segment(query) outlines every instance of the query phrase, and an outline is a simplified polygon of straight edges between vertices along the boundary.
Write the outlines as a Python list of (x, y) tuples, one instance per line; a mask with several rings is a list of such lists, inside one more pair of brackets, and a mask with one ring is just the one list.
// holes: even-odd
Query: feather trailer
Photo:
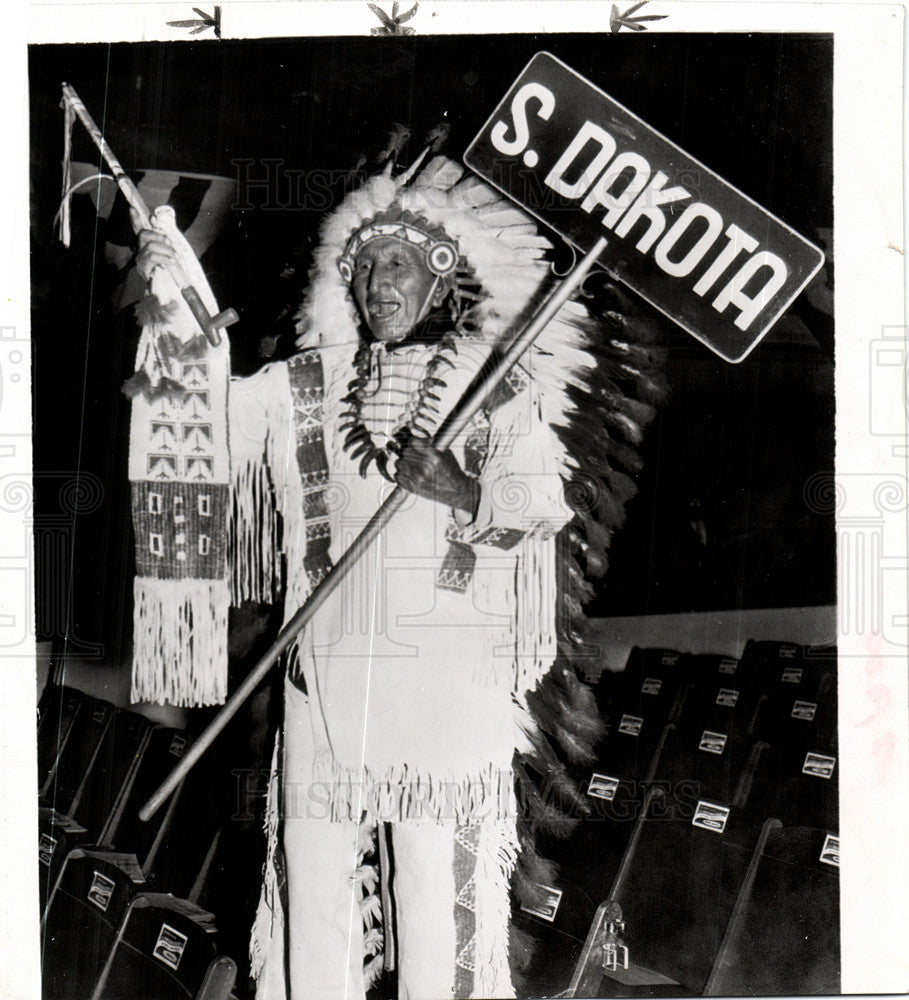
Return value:
[(666, 394), (662, 370), (664, 351), (658, 344), (659, 329), (647, 306), (608, 281), (589, 292), (559, 328), (560, 344), (544, 333), (534, 354), (534, 375), (560, 403), (551, 407), (551, 422), (565, 450), (566, 499), (576, 514), (564, 534), (560, 596), (563, 636), (560, 659), (525, 700), (529, 721), (525, 727), (527, 749), (516, 757), (516, 776), (534, 790), (525, 794), (519, 822), (522, 850), (512, 885), (516, 905), (531, 907), (541, 894), (540, 885), (557, 885), (557, 871), (540, 856), (536, 835), (568, 837), (588, 806), (567, 767), (594, 762), (594, 749), (606, 732), (591, 689), (578, 678), (572, 656), (585, 642), (588, 624), (583, 609), (594, 593), (589, 580), (603, 576), (608, 566), (607, 552), (614, 530), (624, 522), (626, 504), (636, 491), (634, 478), (643, 464), (639, 451), (646, 428)]

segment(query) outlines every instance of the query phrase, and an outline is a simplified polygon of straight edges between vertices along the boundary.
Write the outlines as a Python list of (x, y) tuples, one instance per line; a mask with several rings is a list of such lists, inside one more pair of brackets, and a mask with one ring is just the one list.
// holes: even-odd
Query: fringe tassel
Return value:
[(232, 469), (231, 500), (228, 528), (229, 550), (232, 554), (230, 580), (231, 602), (235, 607), (245, 601), (269, 603), (275, 600), (281, 589), (282, 581), (282, 568), (279, 521), (267, 468), (264, 463), (250, 461)]
[(519, 846), (514, 820), (480, 823), (479, 848), (475, 877), (476, 897), (476, 930), (474, 984), (473, 997), (479, 1000), (498, 1000), (502, 998), (513, 998), (515, 994), (511, 979), (509, 957), (509, 932), (510, 912), (509, 883), (517, 861)]
[(491, 763), (471, 775), (429, 773), (404, 765), (387, 767), (380, 773), (366, 769), (346, 768), (333, 759), (330, 753), (322, 753), (314, 764), (314, 782), (327, 794), (331, 821), (359, 820), (363, 811), (379, 822), (394, 822), (406, 820), (455, 820), (460, 826), (488, 820), (502, 821), (513, 817), (515, 813), (512, 769), (500, 769)]
[[(250, 974), (256, 983), (257, 1000), (286, 1000), (286, 985), (284, 979), (285, 926), (283, 905), (278, 873), (277, 856), (279, 851), (280, 801), (280, 775), (278, 764), (282, 751), (282, 733), (278, 731), (273, 756), (267, 798), (265, 826), (267, 841), (266, 859), (263, 871), (263, 883), (250, 936)], [(357, 867), (354, 874), (356, 893), (362, 918), (365, 990), (370, 990), (384, 972), (384, 932), (381, 899), (378, 893), (379, 873), (375, 865), (366, 860), (375, 850), (375, 824), (365, 821), (359, 826)]]
[(381, 898), (377, 892), (380, 876), (376, 866), (365, 859), (375, 852), (374, 836), (376, 828), (375, 824), (366, 821), (360, 825), (358, 833), (358, 863), (355, 875), (356, 897), (360, 907), (364, 937), (364, 979), (367, 992), (377, 982), (384, 969), (384, 936)]
[(227, 621), (229, 594), (224, 581), (169, 579), (136, 577), (134, 584), (134, 643), (131, 700), (190, 707), (224, 703), (227, 691)]
[[(280, 776), (278, 766), (281, 752), (282, 734), (279, 728), (276, 738), (268, 790), (265, 823), (267, 846), (263, 883), (250, 937), (249, 953), (250, 959), (250, 972), (259, 987), (256, 994), (261, 996), (263, 983), (278, 976), (283, 980), (284, 919), (275, 860), (278, 847), (280, 804)], [(280, 968), (274, 971), (267, 969), (266, 963), (270, 954), (280, 956), (281, 960), (275, 963)], [(275, 993), (275, 998), (284, 995), (279, 991)]]
[(516, 651), (515, 674), (513, 691), (522, 696), (534, 687), (552, 666), (557, 652), (557, 642), (555, 616), (557, 599), (555, 551), (556, 542), (554, 537), (547, 538), (531, 535), (524, 540), (522, 557), (517, 568), (516, 584), (518, 596), (516, 622)]

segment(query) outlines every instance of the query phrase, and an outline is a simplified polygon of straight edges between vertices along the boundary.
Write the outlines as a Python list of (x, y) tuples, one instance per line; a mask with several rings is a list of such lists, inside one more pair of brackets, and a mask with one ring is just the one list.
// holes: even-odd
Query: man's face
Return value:
[(383, 237), (367, 243), (356, 258), (351, 286), (354, 297), (364, 319), (376, 339), (390, 344), (405, 339), (431, 308), (440, 304), (445, 290), (440, 286), (436, 287), (436, 278), (428, 268), (421, 251), (392, 237)]

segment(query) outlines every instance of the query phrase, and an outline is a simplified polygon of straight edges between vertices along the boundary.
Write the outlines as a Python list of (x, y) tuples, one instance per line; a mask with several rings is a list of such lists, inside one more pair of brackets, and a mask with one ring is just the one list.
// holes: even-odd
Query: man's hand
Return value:
[(475, 516), (480, 497), (479, 485), (461, 469), (457, 461), (450, 451), (438, 451), (429, 440), (412, 436), (402, 448), (396, 464), (395, 479), (399, 485), (411, 492), (440, 503), (467, 512), (471, 517)]
[(130, 209), (131, 220), (138, 237), (138, 249), (135, 260), (136, 267), (143, 279), (148, 281), (156, 267), (166, 267), (176, 262), (176, 252), (169, 238), (160, 231), (140, 228), (139, 216), (134, 209)]

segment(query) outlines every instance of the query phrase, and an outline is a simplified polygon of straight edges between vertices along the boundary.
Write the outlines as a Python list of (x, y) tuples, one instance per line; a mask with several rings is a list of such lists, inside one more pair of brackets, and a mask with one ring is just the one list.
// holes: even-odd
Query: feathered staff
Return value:
[[(132, 399), (129, 467), (136, 546), (137, 575), (134, 584), (135, 621), (132, 700), (191, 705), (220, 703), (226, 695), (226, 651), (227, 605), (226, 552), (222, 540), (226, 532), (229, 466), (226, 406), (230, 364), (228, 343), (218, 332), (238, 319), (234, 309), (220, 310), (191, 246), (177, 228), (173, 209), (165, 204), (151, 214), (136, 186), (128, 177), (74, 89), (64, 83), (65, 145), (61, 236), (66, 244), (69, 237), (70, 161), (72, 129), (77, 116), (88, 131), (142, 228), (164, 231), (176, 248), (175, 258), (153, 274), (150, 291), (137, 310), (143, 328), (138, 348), (137, 372), (124, 388)], [(163, 309), (160, 302), (175, 302), (173, 308)]]
[[(75, 117), (79, 118), (108, 165), (120, 190), (133, 210), (137, 213), (142, 229), (153, 229), (154, 221), (139, 191), (125, 172), (77, 93), (70, 85), (62, 83), (65, 124), (64, 180), (60, 216), (60, 234), (65, 246), (69, 246), (69, 204), (73, 189), (70, 183), (71, 132)], [(220, 342), (220, 330), (238, 321), (238, 314), (230, 308), (211, 315), (181, 261), (175, 260), (167, 266), (195, 320), (211, 345), (216, 347)]]

